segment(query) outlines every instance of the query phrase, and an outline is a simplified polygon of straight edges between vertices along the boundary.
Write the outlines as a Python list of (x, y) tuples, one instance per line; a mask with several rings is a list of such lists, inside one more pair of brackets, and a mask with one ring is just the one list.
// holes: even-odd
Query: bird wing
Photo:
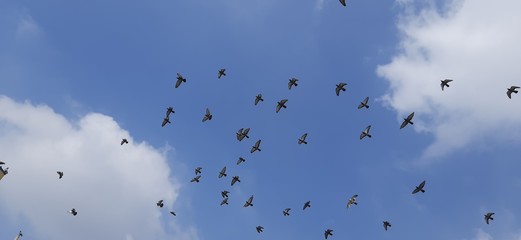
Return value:
[(278, 102), (276, 109), (276, 112), (277, 114), (280, 110), (282, 106), (282, 102)]
[(306, 137), (307, 137), (308, 133), (306, 133), (302, 135), (301, 138), (302, 141), (305, 141)]
[(422, 181), (418, 187), (421, 189), (425, 186), (426, 181), (424, 181), (426, 180)]
[(346, 4), (345, 0), (339, 0), (342, 5), (345, 6), (346, 6)]
[(414, 116), (414, 112), (412, 112), (412, 113), (408, 115), (407, 120), (411, 121)]
[(251, 128), (246, 128), (242, 133), (244, 134), (242, 135), (247, 135), (249, 133), (250, 129)]
[(211, 113), (209, 109), (207, 107), (206, 109), (206, 115), (211, 115)]
[(182, 81), (181, 77), (180, 79), (178, 79), (176, 83), (175, 88), (177, 88), (181, 85)]

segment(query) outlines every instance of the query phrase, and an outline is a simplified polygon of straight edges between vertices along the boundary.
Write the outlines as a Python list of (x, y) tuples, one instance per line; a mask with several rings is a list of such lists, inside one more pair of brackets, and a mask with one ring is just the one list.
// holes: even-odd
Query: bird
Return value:
[(127, 139), (125, 138), (123, 138), (121, 142), (121, 145), (126, 144), (128, 144), (129, 143)]
[(304, 210), (309, 207), (311, 207), (310, 202), (311, 201), (307, 201), (307, 203), (306, 201), (303, 207), (303, 211)]
[(356, 202), (356, 198), (359, 196), (356, 194), (354, 195), (349, 199), (347, 204), (347, 208), (351, 208), (350, 207), (352, 204), (357, 205), (358, 203)]
[(58, 176), (59, 174), (59, 178), (60, 180), (63, 176), (63, 172), (59, 171), (57, 171)]
[(246, 161), (244, 158), (240, 157), (239, 158), (238, 162), (237, 160), (237, 165), (239, 165), (241, 163)]
[(170, 215), (171, 214), (174, 216), (176, 216), (176, 213), (172, 211), (170, 211)]
[(291, 208), (287, 208), (283, 210), (283, 215), (285, 216), (289, 216), (290, 215), (289, 210), (290, 212)]
[(278, 113), (279, 112), (281, 108), (287, 108), (287, 106), (285, 105), (288, 100), (289, 99), (282, 99), (282, 100), (278, 102), (276, 109), (276, 113)]
[(173, 111), (173, 106), (172, 108), (171, 106), (167, 108), (166, 114), (166, 118), (170, 118), (169, 117), (171, 113), (175, 113), (174, 109)]
[(255, 99), (255, 101), (254, 105), (256, 106), (260, 101), (264, 101), (263, 97), (262, 99), (262, 94), (258, 94)]
[(299, 85), (297, 83), (299, 80), (295, 78), (290, 78), (292, 79), (289, 79), (288, 85), (288, 89), (291, 90), (292, 86), (296, 86), (295, 87)]
[(222, 76), (226, 76), (226, 72), (225, 74), (226, 69), (223, 68), (219, 70), (218, 73), (218, 78), (219, 80)]
[(403, 127), (407, 126), (407, 124), (409, 124), (413, 125), (414, 123), (413, 124), (412, 119), (414, 116), (414, 112), (410, 113), (412, 114), (409, 114), (407, 118), (404, 118), (404, 120), (400, 127), (400, 129), (405, 128)]
[(413, 194), (415, 194), (421, 191), (423, 193), (425, 193), (425, 190), (423, 189), (425, 185), (426, 181), (425, 180), (423, 181), (417, 186), (415, 188), (412, 193)]
[(219, 173), (219, 177), (218, 175), (219, 178), (226, 177), (227, 176), (226, 171), (226, 167), (225, 165)]
[(76, 212), (75, 208), (73, 208), (69, 211), (68, 212), (74, 216), (78, 215), (77, 214), (77, 210)]
[(228, 204), (228, 197), (227, 197), (223, 199), (220, 204), (221, 206), (226, 204), (227, 206)]
[(360, 109), (364, 107), (366, 108), (370, 108), (369, 107), (368, 103), (369, 97), (367, 97), (359, 104), (358, 109)]
[(197, 176), (193, 178), (190, 182), (197, 182), (197, 183), (201, 181), (199, 180), (201, 177), (201, 175), (197, 175)]
[(231, 181), (231, 186), (232, 186), (237, 182), (241, 182), (239, 178), (239, 176), (234, 176)]
[(369, 134), (369, 133), (371, 126), (372, 125), (370, 125), (366, 127), (364, 131), (360, 134), (360, 139), (361, 141), (364, 137), (368, 136), (367, 137), (371, 138), (373, 136)]
[(196, 167), (195, 170), (195, 174), (197, 175), (201, 174), (202, 167)]
[(521, 87), (515, 86), (511, 86), (511, 87), (507, 89), (507, 95), (509, 98), (510, 99), (511, 99), (511, 95), (512, 93), (516, 93), (517, 95), (518, 91), (519, 90), (515, 90)]
[(169, 117), (165, 117), (162, 122), (162, 125), (160, 126), (164, 127), (167, 123), (171, 123), (169, 119)]
[(388, 229), (388, 227), (392, 227), (391, 226), (390, 222), (386, 221), (383, 221), (383, 226), (386, 232)]
[(489, 224), (489, 220), (494, 220), (494, 218), (492, 216), (496, 213), (490, 212), (488, 214), (487, 212), (484, 216), (484, 217), (486, 224)]
[(163, 201), (164, 200), (160, 200), (155, 204), (159, 207), (162, 208), (164, 206)]
[(252, 146), (250, 153), (252, 153), (256, 151), (261, 151), (260, 146), (261, 141), (260, 139), (254, 144), (256, 145)]
[(224, 198), (228, 198), (228, 195), (230, 192), (226, 190), (225, 190), (221, 192), (222, 197)]
[(16, 239), (14, 240), (16, 240), (20, 239), (23, 235), (21, 229), (18, 234)]
[(204, 121), (210, 120), (212, 119), (212, 115), (209, 109), (207, 108), (206, 107), (206, 112), (202, 120), (202, 122), (206, 122)]
[(6, 164), (5, 163), (5, 162), (0, 161), (0, 165)]
[(324, 235), (326, 240), (328, 237), (329, 236), (333, 236), (333, 230), (329, 229), (326, 229)]
[(243, 206), (244, 207), (246, 207), (253, 206), (252, 202), (254, 197), (253, 195), (251, 196), (250, 197), (245, 203)]
[(302, 138), (298, 139), (298, 144), (307, 144), (307, 140), (306, 142), (305, 140), (308, 134), (306, 133), (305, 133), (300, 137)]
[(339, 96), (340, 92), (340, 91), (344, 91), (344, 92), (346, 91), (345, 86), (348, 84), (346, 83), (342, 83), (344, 82), (337, 84), (336, 87), (335, 92), (336, 90), (336, 95)]
[(249, 138), (248, 134), (250, 130), (250, 128), (245, 128), (247, 129), (241, 128), (241, 130), (240, 128), (236, 134), (236, 136), (238, 141), (242, 141), (245, 137), (248, 138)]
[(186, 80), (181, 74), (177, 73), (177, 81), (175, 87), (176, 88), (178, 88), (181, 84), (182, 82), (186, 82)]
[(443, 91), (445, 86), (448, 87), (450, 87), (448, 83), (452, 82), (454, 80), (450, 79), (443, 79), (445, 80), (440, 80), (441, 82), (440, 86), (441, 86), (442, 91)]
[(257, 226), (256, 229), (257, 232), (259, 233), (263, 232), (263, 229), (265, 229), (261, 226)]

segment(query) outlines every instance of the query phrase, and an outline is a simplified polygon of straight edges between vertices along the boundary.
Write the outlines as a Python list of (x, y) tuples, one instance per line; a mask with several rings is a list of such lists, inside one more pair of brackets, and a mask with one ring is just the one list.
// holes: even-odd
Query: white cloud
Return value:
[(493, 239), (492, 236), (481, 229), (477, 229), (476, 232), (476, 236), (472, 239), (477, 240), (491, 240)]
[(25, 11), (25, 12), (20, 13), (16, 29), (16, 34), (17, 38), (32, 37), (38, 36), (42, 34), (43, 32), (38, 23), (34, 20), (32, 16), (30, 15)]
[[(435, 140), (425, 151), (422, 158), (424, 163), (439, 158), (452, 151), (465, 148), (472, 144), (479, 143), (483, 144), (486, 137), (503, 143), (515, 139), (521, 132), (521, 94), (515, 95), (511, 100), (506, 97), (506, 89), (512, 85), (521, 85), (521, 68), (517, 67), (521, 54), (521, 16), (517, 10), (521, 8), (521, 1), (501, 0), (491, 3), (483, 0), (447, 1), (441, 14), (433, 4), (429, 4), (417, 12), (411, 11), (412, 7), (405, 6), (405, 14), (401, 16), (398, 26), (401, 33), (400, 52), (386, 65), (378, 66), (377, 74), (387, 80), (390, 85), (388, 92), (382, 99), (392, 108), (397, 111), (400, 119), (412, 111), (416, 112), (414, 129), (422, 131), (434, 134)], [(440, 80), (446, 78), (454, 79), (450, 87), (442, 92), (440, 86)], [(401, 4), (414, 4), (401, 0)]]
[[(120, 128), (112, 118), (101, 114), (93, 113), (88, 114), (76, 122), (71, 122), (48, 107), (43, 105), (36, 106), (28, 102), (18, 103), (7, 97), (0, 95), (0, 158), (9, 167), (9, 173), (0, 182), (0, 214), (5, 221), (16, 222), (27, 222), (32, 232), (39, 235), (30, 238), (59, 240), (66, 239), (88, 240), (97, 239), (170, 239), (175, 236), (180, 236), (184, 239), (198, 239), (197, 234), (192, 227), (185, 233), (180, 227), (171, 235), (172, 230), (163, 228), (174, 223), (170, 222), (166, 225), (161, 222), (168, 214), (179, 193), (179, 183), (172, 177), (164, 153), (143, 142), (134, 142), (128, 132)], [(158, 199), (165, 199), (165, 208), (159, 209), (155, 204)], [(72, 208), (76, 208), (79, 214), (75, 217), (66, 212)], [(130, 143), (120, 147), (121, 138), (127, 138)], [(59, 180), (56, 171), (64, 171), (63, 179)]]
[(322, 0), (316, 0), (315, 10), (322, 10), (323, 8), (324, 2), (326, 1)]

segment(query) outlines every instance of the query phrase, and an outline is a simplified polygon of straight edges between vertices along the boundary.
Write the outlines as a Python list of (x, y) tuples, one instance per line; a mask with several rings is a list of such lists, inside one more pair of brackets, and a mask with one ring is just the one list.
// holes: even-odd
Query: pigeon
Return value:
[(69, 211), (68, 212), (74, 216), (78, 215), (77, 214), (77, 210), (76, 212), (75, 208), (73, 208)]
[(354, 195), (349, 199), (347, 204), (347, 208), (351, 208), (350, 207), (352, 204), (357, 205), (358, 203), (356, 202), (356, 198), (359, 196), (356, 194)]
[(450, 87), (448, 83), (452, 82), (454, 80), (450, 79), (443, 79), (445, 80), (440, 80), (441, 82), (440, 86), (441, 86), (442, 91), (443, 91), (445, 86), (448, 87)]
[(304, 210), (307, 208), (311, 207), (310, 202), (311, 201), (308, 201), (304, 204), (303, 209)]
[(228, 198), (228, 195), (229, 191), (225, 190), (221, 192), (221, 194), (223, 198)]
[(511, 87), (507, 89), (507, 95), (509, 98), (510, 99), (511, 99), (511, 95), (512, 93), (516, 93), (517, 95), (518, 91), (519, 90), (515, 90), (521, 87), (515, 86), (511, 86)]
[(129, 143), (127, 139), (123, 138), (121, 142), (121, 145), (126, 144), (128, 144)]
[(164, 200), (160, 200), (155, 204), (159, 207), (162, 208), (164, 206), (163, 201)]
[(59, 171), (57, 171), (58, 176), (59, 174), (59, 178), (60, 180), (63, 176), (63, 172)]
[(239, 178), (239, 176), (234, 176), (231, 181), (231, 186), (232, 186), (237, 182), (241, 182)]
[(236, 136), (238, 141), (242, 141), (245, 137), (248, 138), (249, 138), (248, 134), (250, 130), (250, 128), (245, 128), (247, 129), (241, 128), (241, 130), (240, 128), (236, 134)]
[(212, 115), (209, 109), (207, 108), (206, 107), (206, 112), (204, 118), (203, 116), (202, 122), (204, 122), (208, 120), (211, 120), (212, 119)]
[(290, 212), (291, 208), (287, 208), (283, 211), (283, 215), (285, 216), (289, 216), (290, 215), (289, 210)]
[(390, 222), (386, 221), (383, 221), (383, 226), (386, 232), (388, 229), (388, 227), (392, 227), (391, 226)]
[(265, 229), (261, 226), (257, 226), (256, 229), (257, 232), (259, 233), (263, 232), (263, 229)]
[(253, 206), (252, 202), (254, 197), (253, 194), (245, 203), (243, 206), (244, 207), (246, 207)]
[(175, 110), (174, 112), (173, 107), (168, 107), (167, 110), (166, 114), (166, 118), (170, 118), (169, 117), (171, 113), (175, 113)]
[(195, 174), (197, 175), (201, 174), (202, 167), (196, 167), (195, 170)]
[(412, 114), (409, 114), (407, 118), (404, 118), (404, 120), (400, 127), (400, 129), (405, 128), (403, 127), (407, 126), (407, 124), (409, 124), (413, 125), (414, 123), (413, 124), (412, 119), (414, 116), (414, 112), (410, 113)]
[(291, 90), (292, 86), (296, 86), (294, 87), (298, 86), (297, 81), (298, 83), (298, 79), (294, 78), (290, 78), (292, 79), (289, 79), (288, 85), (288, 89)]
[(246, 161), (244, 158), (240, 157), (239, 158), (238, 162), (237, 160), (237, 165), (239, 165), (241, 163)]
[(421, 182), (419, 186), (416, 186), (412, 193), (413, 194), (415, 194), (421, 191), (423, 193), (425, 193), (425, 190), (423, 189), (425, 185), (426, 181), (425, 180)]
[(172, 211), (170, 211), (170, 215), (171, 214), (174, 216), (176, 216), (176, 213)]
[(167, 123), (171, 123), (169, 119), (169, 117), (165, 117), (162, 122), (162, 125), (160, 126), (164, 127)]
[(340, 91), (346, 91), (345, 86), (348, 84), (346, 83), (340, 83), (336, 85), (336, 89), (335, 89), (337, 97), (338, 95), (339, 97)]
[(279, 112), (281, 108), (286, 108), (288, 107), (284, 104), (289, 100), (287, 99), (282, 99), (282, 100), (278, 102), (276, 109), (276, 113), (278, 113)]
[(302, 138), (298, 139), (298, 144), (307, 144), (307, 140), (306, 142), (305, 140), (307, 136), (307, 133), (305, 133), (300, 137)]
[(367, 97), (359, 104), (358, 109), (360, 109), (364, 107), (366, 108), (370, 108), (369, 107), (368, 103), (369, 97)]
[(201, 175), (197, 175), (197, 176), (193, 178), (190, 182), (197, 182), (197, 183), (201, 181), (199, 180), (201, 177)]
[(182, 82), (186, 82), (186, 79), (184, 78), (183, 77), (181, 74), (177, 73), (177, 81), (175, 87), (176, 88), (178, 88), (181, 84)]
[(329, 229), (326, 229), (324, 235), (326, 240), (328, 237), (329, 236), (333, 236), (333, 230)]
[(218, 78), (219, 80), (222, 76), (226, 76), (226, 72), (225, 74), (226, 69), (223, 68), (219, 70), (218, 73)]
[(219, 178), (226, 177), (227, 176), (226, 171), (226, 167), (227, 166), (223, 167), (221, 171), (219, 173), (219, 177), (218, 175)]
[(485, 213), (484, 218), (486, 222), (486, 224), (489, 224), (489, 220), (494, 220), (494, 218), (492, 216), (496, 213), (490, 212), (486, 214)]
[(255, 107), (260, 101), (264, 101), (263, 97), (262, 99), (262, 94), (258, 94), (255, 99)]
[(360, 139), (361, 141), (364, 137), (368, 136), (367, 137), (371, 138), (373, 136), (369, 134), (369, 133), (371, 126), (372, 125), (370, 125), (366, 127), (364, 131), (360, 134)]
[(226, 204), (227, 206), (228, 204), (228, 197), (227, 197), (223, 199), (220, 204), (221, 206)]
[(250, 153), (252, 153), (256, 151), (261, 151), (260, 146), (261, 140), (259, 140), (254, 144), (256, 145), (252, 146)]

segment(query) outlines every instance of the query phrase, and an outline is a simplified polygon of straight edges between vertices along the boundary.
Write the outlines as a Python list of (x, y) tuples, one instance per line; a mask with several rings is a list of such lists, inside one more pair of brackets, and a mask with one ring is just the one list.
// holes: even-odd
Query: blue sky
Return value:
[[(181, 239), (185, 240), (224, 239), (320, 239), (328, 228), (334, 229), (332, 239), (521, 239), (520, 210), (519, 150), (521, 131), (521, 96), (506, 97), (506, 88), (521, 84), (521, 71), (516, 65), (521, 55), (521, 18), (516, 11), (521, 4), (513, 0), (501, 0), (492, 6), (483, 0), (463, 1), (348, 1), (346, 8), (336, 0), (280, 1), (270, 0), (250, 2), (234, 0), (198, 1), (102, 1), (74, 2), (58, 0), (44, 1), (0, 1), (0, 158), (11, 170), (0, 182), (0, 239), (11, 239), (22, 229), (25, 239)], [(250, 138), (239, 142), (234, 138), (236, 130), (250, 127)], [(415, 111), (414, 124), (400, 130), (401, 119)], [(176, 111), (163, 129), (160, 124), (169, 105)], [(412, 189), (426, 179), (426, 193), (411, 195)], [(223, 189), (231, 192), (228, 206), (219, 206)], [(197, 166), (202, 167), (201, 183), (190, 183)], [(455, 80), (442, 93), (438, 81), (449, 77)], [(346, 209), (347, 199), (357, 193), (359, 205)], [(174, 88), (176, 72), (188, 79), (178, 89)], [(335, 96), (335, 84), (347, 82), (347, 91)], [(287, 108), (275, 113), (276, 102), (287, 97)], [(487, 226), (482, 216), (487, 212), (496, 212), (495, 219)], [(372, 137), (359, 140), (359, 134), (370, 124)], [(262, 151), (250, 154), (250, 147), (260, 138)], [(212, 111), (213, 120), (202, 123), (205, 107)], [(359, 102), (369, 95), (369, 109), (357, 109)], [(299, 85), (288, 91), (288, 78), (299, 78)], [(228, 177), (220, 180), (216, 177), (223, 166), (228, 167)], [(296, 144), (302, 133), (308, 133), (307, 145)], [(254, 107), (254, 97), (261, 92), (265, 101)], [(252, 208), (242, 206), (250, 195), (255, 196)], [(242, 182), (230, 187), (231, 176), (239, 175)], [(226, 67), (227, 76), (217, 80), (217, 70)], [(389, 220), (393, 226), (385, 232), (381, 223)], [(302, 205), (310, 199), (312, 207), (302, 212)], [(79, 211), (75, 218), (66, 212), (73, 207)], [(163, 198), (166, 206), (161, 209), (154, 204)], [(283, 217), (282, 210), (292, 208), (290, 217)], [(121, 138), (129, 138), (129, 145), (119, 146)], [(259, 235), (254, 228), (260, 224), (266, 229)], [(237, 158), (244, 157), (247, 161), (237, 167)], [(59, 170), (65, 171), (63, 179), (56, 178)]]

